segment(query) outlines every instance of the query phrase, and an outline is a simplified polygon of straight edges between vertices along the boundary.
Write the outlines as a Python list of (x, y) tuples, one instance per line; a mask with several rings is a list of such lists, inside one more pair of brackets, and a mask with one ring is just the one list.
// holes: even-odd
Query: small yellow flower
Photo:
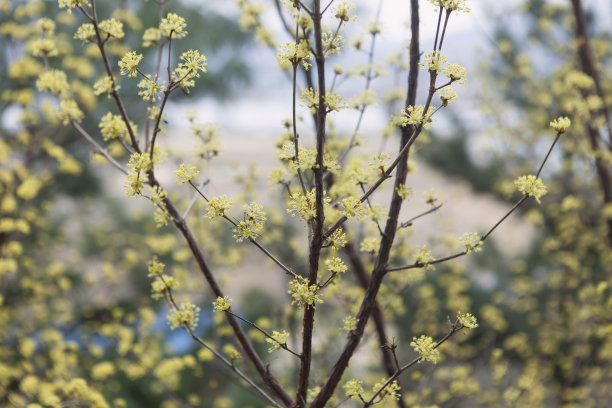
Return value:
[(66, 125), (73, 121), (76, 122), (81, 122), (84, 116), (84, 114), (79, 108), (77, 104), (74, 100), (70, 99), (68, 100), (62, 100), (59, 107), (58, 112), (58, 116), (64, 125)]
[(194, 178), (199, 174), (199, 170), (194, 166), (186, 166), (185, 164), (181, 164), (177, 170), (175, 171), (176, 179), (177, 184), (184, 184), (188, 182)]
[(538, 203), (542, 203), (539, 198), (547, 193), (547, 189), (542, 180), (534, 175), (529, 175), (525, 176), (521, 176), (515, 180), (514, 184), (518, 191), (522, 193), (535, 198)]
[(186, 26), (185, 19), (174, 13), (168, 13), (166, 17), (162, 19), (159, 27), (161, 34), (165, 37), (177, 39), (185, 37), (189, 33), (185, 29)]
[(187, 325), (194, 329), (197, 325), (199, 318), (198, 313), (199, 315), (200, 308), (188, 302), (180, 305), (179, 309), (172, 309), (168, 318), (170, 326), (172, 330), (183, 325)]
[(99, 23), (99, 28), (102, 35), (109, 38), (119, 39), (124, 37), (123, 24), (119, 21), (113, 18), (104, 20)]
[(477, 319), (471, 314), (470, 313), (462, 314), (460, 311), (457, 316), (458, 319), (462, 326), (472, 329), (478, 327)]
[(289, 289), (288, 293), (292, 295), (293, 298), (292, 305), (295, 304), (303, 306), (309, 306), (316, 308), (316, 303), (323, 303), (323, 300), (317, 295), (318, 287), (316, 284), (308, 285), (308, 281), (304, 278), (300, 276), (298, 276), (289, 283)]
[(273, 331), (272, 338), (267, 338), (264, 340), (272, 346), (267, 350), (270, 352), (281, 349), (286, 345), (289, 334), (286, 330), (281, 331), (283, 332)]
[(571, 125), (571, 120), (567, 117), (559, 117), (550, 122), (550, 127), (558, 133), (561, 134), (566, 132), (567, 130)]
[(423, 335), (418, 338), (413, 338), (413, 340), (410, 344), (413, 349), (423, 358), (418, 362), (420, 363), (423, 361), (430, 361), (436, 364), (440, 359), (440, 352), (434, 348), (435, 344), (432, 338), (428, 336)]
[(458, 239), (464, 247), (467, 255), (473, 251), (475, 252), (479, 252), (482, 250), (481, 246), (482, 242), (478, 234), (476, 233), (466, 233)]
[(215, 217), (221, 217), (225, 215), (226, 211), (230, 209), (232, 205), (232, 201), (227, 199), (226, 195), (221, 195), (223, 196), (215, 197), (210, 199), (206, 206), (207, 215), (205, 215), (206, 218), (211, 219)]
[(213, 302), (214, 310), (215, 311), (225, 311), (229, 309), (230, 309), (232, 300), (228, 296), (223, 297), (223, 298), (219, 297)]
[(433, 267), (428, 263), (436, 259), (431, 256), (431, 251), (425, 246), (421, 246), (416, 248), (416, 252), (414, 256), (415, 262), (416, 263), (428, 269), (433, 269)]
[(294, 65), (302, 65), (306, 71), (312, 65), (307, 61), (313, 60), (314, 56), (310, 50), (310, 45), (308, 40), (302, 39), (299, 43), (291, 42), (287, 42), (278, 49), (277, 54), (277, 58), (280, 64), (284, 68), (290, 68)]
[(363, 381), (358, 380), (354, 379), (350, 379), (343, 387), (345, 390), (345, 394), (347, 398), (352, 398), (354, 397), (358, 399), (364, 392), (363, 385)]
[(348, 268), (344, 262), (338, 257), (333, 257), (333, 258), (326, 260), (325, 263), (327, 269), (330, 273), (335, 274), (341, 273), (345, 272)]
[(132, 51), (125, 54), (119, 62), (118, 64), (121, 70), (121, 75), (126, 75), (129, 77), (135, 77), (137, 74), (138, 65), (143, 58), (143, 54), (138, 54)]
[(229, 356), (231, 360), (238, 360), (242, 358), (242, 357), (238, 350), (231, 344), (227, 344), (222, 347), (223, 352)]
[(356, 317), (352, 316), (347, 316), (347, 317), (343, 319), (343, 330), (347, 331), (351, 331), (356, 329), (357, 325), (356, 327), (358, 321)]

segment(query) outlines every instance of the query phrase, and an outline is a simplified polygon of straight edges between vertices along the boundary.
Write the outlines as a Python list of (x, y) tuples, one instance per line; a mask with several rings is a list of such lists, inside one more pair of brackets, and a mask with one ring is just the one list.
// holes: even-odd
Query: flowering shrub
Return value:
[[(382, 132), (393, 149), (372, 151), (359, 134), (365, 111), (380, 98), (370, 85), (386, 71), (374, 62), (375, 46), (385, 28), (379, 18), (366, 24), (367, 39), (342, 37), (363, 18), (351, 1), (276, 1), (284, 30), (281, 41), (264, 23), (262, 6), (246, 0), (238, 0), (240, 26), (273, 53), (292, 86), (283, 133), (276, 144), (279, 160), (268, 181), (283, 198), (279, 209), (254, 197), (253, 172), (242, 179), (243, 195), (211, 195), (206, 167), (222, 153), (221, 139), (214, 124), (200, 123), (193, 112), (186, 116), (198, 144), (191, 157), (181, 157), (168, 143), (174, 119), (167, 108), (175, 100), (188, 100), (208, 75), (208, 50), (191, 48), (177, 53), (181, 43), (199, 32), (165, 0), (145, 4), (159, 13), (157, 23), (145, 28), (136, 13), (121, 9), (105, 16), (101, 2), (59, 0), (49, 18), (43, 16), (45, 2), (16, 3), (0, 0), (0, 10), (13, 16), (0, 27), (0, 32), (21, 46), (6, 70), (12, 86), (2, 91), (2, 101), (21, 112), (15, 131), (0, 141), (0, 247), (1, 321), (10, 329), (0, 336), (0, 401), (11, 406), (74, 406), (119, 407), (158, 404), (165, 407), (251, 405), (319, 408), (342, 404), (396, 406), (451, 405), (465, 398), (477, 405), (546, 406), (531, 387), (544, 391), (558, 371), (563, 374), (561, 404), (571, 400), (583, 364), (609, 362), (609, 275), (578, 288), (575, 277), (556, 278), (589, 306), (564, 316), (577, 326), (596, 320), (589, 342), (600, 346), (552, 369), (546, 378), (532, 362), (527, 333), (511, 333), (498, 341), (479, 334), (485, 328), (496, 335), (507, 331), (508, 319), (498, 306), (508, 299), (502, 291), (474, 314), (459, 312), (475, 307), (466, 270), (454, 262), (456, 258), (481, 256), (489, 249), (484, 244), (502, 223), (528, 200), (546, 205), (545, 166), (561, 136), (571, 134), (574, 126), (568, 117), (549, 118), (550, 112), (583, 114), (578, 128), (590, 130), (592, 152), (602, 184), (607, 225), (612, 230), (608, 172), (610, 151), (599, 149), (599, 127), (609, 127), (608, 98), (598, 89), (596, 64), (566, 80), (582, 94), (585, 106), (556, 106), (537, 119), (554, 130), (536, 163), (529, 162), (534, 174), (512, 178), (521, 198), (485, 232), (466, 232), (449, 240), (437, 236), (431, 245), (416, 233), (420, 219), (438, 211), (443, 203), (433, 188), (423, 195), (426, 211), (408, 216), (401, 209), (413, 199), (407, 175), (416, 169), (408, 159), (436, 126), (437, 115), (462, 103), (454, 89), (469, 84), (466, 69), (445, 57), (445, 36), (452, 31), (454, 19), (470, 11), (466, 0), (430, 0), (438, 15), (433, 44), (421, 44), (418, 1), (411, 0), (411, 45), (388, 64), (407, 80), (407, 87), (386, 96), (392, 111)], [(131, 234), (128, 210), (108, 222), (124, 233), (113, 234), (101, 223), (92, 231), (88, 257), (70, 264), (50, 233), (60, 234), (43, 212), (56, 204), (43, 194), (62, 182), (61, 174), (80, 175), (85, 165), (67, 151), (74, 148), (53, 135), (66, 129), (93, 153), (91, 164), (106, 164), (115, 189), (123, 185), (130, 203), (140, 200), (150, 203), (142, 234)], [(280, 313), (275, 305), (253, 319), (251, 305), (232, 304), (233, 289), (224, 267), (251, 271), (251, 251), (267, 259), (265, 283), (277, 291), (287, 310)], [(157, 320), (160, 315), (190, 343), (182, 353), (165, 344)], [(534, 324), (547, 325), (534, 310), (538, 301), (528, 281), (518, 278), (513, 289), (532, 298), (522, 310)], [(252, 394), (242, 403), (208, 371), (213, 364)], [(522, 357), (520, 379), (494, 395), (483, 391), (489, 386), (500, 388), (510, 368), (509, 352)], [(333, 116), (354, 109), (358, 118), (352, 133), (343, 136), (333, 127)], [(116, 284), (117, 293), (102, 293), (100, 302), (74, 288), (96, 288), (96, 278)], [(551, 251), (568, 251), (573, 225), (560, 227), (559, 241), (548, 242)], [(491, 359), (490, 375), (478, 375), (468, 362), (485, 354)], [(366, 49), (366, 61), (348, 69), (340, 55)], [(341, 90), (342, 81), (365, 79), (365, 88), (352, 97)], [(401, 388), (424, 380), (422, 367), (434, 363), (436, 384)], [(551, 342), (570, 348), (583, 340), (557, 332)], [(555, 212), (577, 211), (584, 203), (567, 197)], [(577, 257), (557, 255), (564, 268), (581, 271)], [(138, 401), (128, 390), (146, 383), (146, 397)], [(58, 174), (48, 171), (39, 150), (55, 161)], [(41, 246), (39, 254), (27, 254), (24, 245)], [(376, 356), (373, 362), (360, 358), (363, 351)], [(145, 286), (148, 297), (131, 298)], [(65, 239), (77, 237), (67, 225)], [(591, 379), (605, 383), (606, 373)], [(539, 355), (553, 358), (544, 346)], [(99, 273), (87, 276), (87, 266)], [(419, 85), (424, 93), (417, 104)]]

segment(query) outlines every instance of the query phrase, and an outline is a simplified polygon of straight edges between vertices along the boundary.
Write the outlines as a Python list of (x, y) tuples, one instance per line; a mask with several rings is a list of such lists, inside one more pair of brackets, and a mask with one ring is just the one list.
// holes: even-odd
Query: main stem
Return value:
[[(308, 276), (309, 286), (317, 283), (319, 261), (323, 242), (324, 213), (323, 196), (324, 192), (323, 175), (323, 163), (326, 117), (327, 112), (325, 102), (326, 87), (325, 80), (325, 60), (324, 49), (322, 39), (321, 14), (320, 0), (315, 0), (312, 15), (315, 44), (315, 58), (317, 69), (317, 77), (319, 96), (318, 106), (316, 114), (316, 147), (317, 151), (316, 164), (314, 169), (316, 218), (315, 217), (309, 251), (309, 269)], [(306, 402), (312, 358), (312, 339), (314, 324), (315, 309), (314, 305), (305, 305), (303, 321), (302, 352), (295, 404), (295, 408), (301, 408), (305, 406)]]
[[(381, 244), (372, 275), (357, 317), (358, 321), (356, 329), (350, 332), (347, 341), (341, 354), (332, 368), (326, 381), (310, 407), (315, 408), (323, 408), (333, 394), (339, 383), (345, 370), (363, 335), (365, 327), (375, 305), (376, 298), (386, 272), (386, 267), (397, 228), (399, 214), (403, 200), (398, 193), (398, 187), (404, 184), (408, 170), (407, 162), (408, 150), (406, 150), (400, 159), (397, 169), (394, 189), (387, 221), (381, 241)], [(411, 27), (410, 66), (408, 80), (408, 86), (406, 106), (415, 105), (417, 84), (419, 53), (419, 23), (418, 0), (411, 0)], [(401, 133), (400, 151), (406, 146), (417, 131), (411, 127), (403, 127)]]

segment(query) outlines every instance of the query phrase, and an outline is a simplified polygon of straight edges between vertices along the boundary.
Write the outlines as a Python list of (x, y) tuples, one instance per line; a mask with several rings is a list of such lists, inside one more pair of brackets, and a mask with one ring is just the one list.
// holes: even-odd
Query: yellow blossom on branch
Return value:
[(255, 239), (263, 234), (264, 224), (267, 218), (266, 214), (261, 205), (257, 203), (253, 202), (244, 206), (244, 219), (238, 223), (237, 227), (233, 230), (235, 239), (239, 242), (241, 242), (246, 239)]
[(550, 122), (550, 127), (558, 133), (562, 134), (566, 132), (567, 130), (571, 125), (571, 120), (567, 117), (559, 117)]
[(466, 255), (472, 252), (472, 251), (476, 252), (480, 252), (482, 248), (481, 247), (482, 241), (477, 233), (464, 233), (462, 237), (458, 238), (460, 242), (465, 248)]
[(317, 295), (318, 287), (316, 284), (309, 285), (307, 280), (300, 276), (298, 276), (289, 283), (289, 289), (288, 293), (292, 295), (293, 298), (292, 305), (294, 304), (316, 308), (316, 303), (323, 303), (323, 300)]
[(215, 217), (221, 217), (225, 215), (226, 211), (230, 209), (232, 205), (232, 201), (227, 199), (228, 198), (224, 195), (216, 197), (210, 199), (206, 206), (207, 215), (205, 215), (206, 218), (211, 219)]
[(343, 387), (345, 390), (345, 394), (347, 398), (355, 398), (359, 399), (360, 397), (364, 392), (363, 385), (363, 381), (362, 381), (355, 379), (350, 379)]
[(286, 345), (289, 334), (286, 330), (281, 331), (283, 332), (273, 331), (272, 338), (267, 338), (264, 340), (272, 346), (267, 350), (270, 352), (281, 349)]
[(175, 171), (176, 179), (177, 184), (184, 184), (188, 182), (194, 178), (199, 174), (199, 170), (194, 166), (186, 166), (185, 164), (181, 164), (177, 170)]
[(541, 203), (540, 198), (547, 193), (547, 189), (542, 180), (534, 175), (528, 175), (526, 176), (522, 176), (516, 179), (514, 183), (516, 189), (520, 192), (527, 195), (535, 198), (538, 203)]
[(223, 297), (217, 297), (217, 299), (213, 302), (214, 310), (215, 311), (225, 311), (229, 309), (230, 309), (232, 299), (231, 299), (227, 296)]
[(166, 17), (162, 19), (159, 28), (162, 35), (169, 38), (177, 39), (185, 37), (189, 33), (185, 30), (186, 24), (184, 18), (174, 13), (168, 13)]
[(135, 77), (137, 74), (138, 65), (143, 58), (143, 54), (138, 54), (132, 51), (125, 54), (119, 62), (120, 71), (121, 75), (126, 75), (129, 77)]
[(457, 316), (458, 319), (462, 326), (472, 329), (478, 327), (477, 319), (471, 314), (470, 313), (462, 314), (460, 311)]
[(423, 358), (418, 362), (426, 361), (430, 361), (435, 364), (440, 360), (440, 352), (434, 348), (435, 344), (432, 338), (428, 336), (423, 335), (418, 338), (413, 338), (413, 340), (410, 344), (413, 349)]
[(168, 317), (169, 323), (172, 330), (181, 326), (184, 325), (190, 326), (192, 328), (196, 328), (199, 318), (198, 313), (199, 315), (200, 308), (191, 303), (184, 303), (177, 309), (172, 309)]

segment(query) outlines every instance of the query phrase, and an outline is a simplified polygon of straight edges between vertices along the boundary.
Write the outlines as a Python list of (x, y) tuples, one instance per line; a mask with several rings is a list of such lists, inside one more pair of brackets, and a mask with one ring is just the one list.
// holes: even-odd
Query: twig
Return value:
[[(420, 356), (403, 366), (398, 369), (395, 374), (390, 377), (374, 394), (368, 401), (364, 403), (364, 407), (368, 407), (374, 405), (374, 399), (390, 384), (399, 377), (402, 373), (422, 360), (423, 358)], [(454, 322), (456, 323), (451, 324), (451, 328), (449, 332), (440, 340), (433, 346), (433, 349), (437, 349), (441, 345), (448, 340), (457, 332), (465, 327), (458, 321)]]
[[(246, 382), (262, 397), (277, 408), (283, 408), (283, 406), (270, 397), (267, 393), (252, 380), (240, 370), (231, 362), (205, 341), (193, 332), (193, 330), (189, 324), (183, 322), (182, 326), (193, 339), (200, 344), (213, 353), (221, 362), (227, 366), (241, 378)], [(178, 307), (169, 288), (167, 290), (168, 296), (167, 298), (173, 308), (178, 310)]]
[[(251, 237), (247, 239), (258, 248), (275, 263), (289, 275), (295, 278), (299, 276), (288, 267), (283, 264), (279, 259), (272, 254), (261, 244)], [(202, 191), (189, 180), (189, 184), (195, 189), (197, 194), (203, 198), (207, 203), (210, 200), (201, 192)], [(239, 227), (237, 223), (226, 215), (225, 214), (221, 217), (230, 223), (235, 227)]]
[(124, 174), (126, 175), (130, 172), (125, 168), (112, 157), (108, 152), (108, 151), (101, 146), (75, 121), (71, 121), (71, 123), (76, 129), (88, 142), (94, 146), (97, 151), (101, 154), (115, 167)]
[(235, 317), (251, 326), (263, 334), (268, 338), (273, 340), (283, 349), (289, 352), (295, 356), (299, 358), (301, 358), (300, 354), (297, 353), (292, 350), (285, 344), (280, 343), (271, 335), (266, 331), (253, 322), (250, 321), (228, 310), (225, 312), (231, 314)]

